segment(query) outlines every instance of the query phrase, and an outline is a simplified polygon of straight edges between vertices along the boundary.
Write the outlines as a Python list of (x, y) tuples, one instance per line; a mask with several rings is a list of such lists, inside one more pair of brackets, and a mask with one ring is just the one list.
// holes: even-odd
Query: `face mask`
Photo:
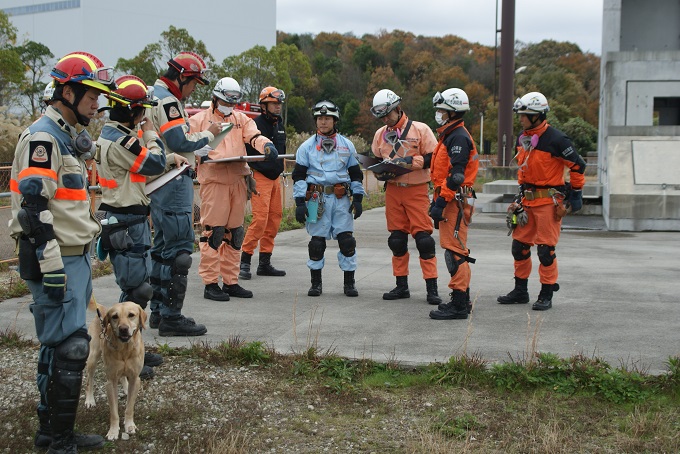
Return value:
[(79, 157), (83, 160), (87, 160), (92, 159), (95, 151), (95, 144), (92, 140), (87, 130), (83, 129), (75, 138), (72, 138), (72, 145), (78, 157)]
[(442, 126), (447, 123), (447, 119), (444, 118), (444, 114), (441, 112), (437, 111), (435, 114), (435, 119), (436, 123)]
[(218, 110), (226, 116), (232, 115), (231, 114), (233, 110), (233, 107), (221, 106), (222, 105), (218, 106)]

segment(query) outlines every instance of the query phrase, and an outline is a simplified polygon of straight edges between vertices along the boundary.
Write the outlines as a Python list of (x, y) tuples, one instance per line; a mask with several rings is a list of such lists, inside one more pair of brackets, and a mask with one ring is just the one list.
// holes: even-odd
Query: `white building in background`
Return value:
[(680, 0), (604, 0), (602, 57), (601, 62), (598, 171), (603, 190), (603, 215), (609, 230), (680, 230)]
[(108, 66), (114, 66), (119, 58), (129, 59), (140, 53), (147, 44), (160, 41), (162, 32), (172, 26), (186, 29), (194, 39), (203, 41), (218, 65), (227, 57), (239, 54), (257, 45), (270, 48), (276, 44), (276, 0), (252, 0), (236, 2), (232, 0), (204, 0), (197, 2), (182, 0), (118, 0), (114, 2), (98, 0), (0, 0), (0, 9), (10, 16), (10, 21), (18, 30), (19, 42), (30, 40), (46, 45), (55, 56), (55, 60), (70, 52), (79, 50), (90, 52), (98, 57)]

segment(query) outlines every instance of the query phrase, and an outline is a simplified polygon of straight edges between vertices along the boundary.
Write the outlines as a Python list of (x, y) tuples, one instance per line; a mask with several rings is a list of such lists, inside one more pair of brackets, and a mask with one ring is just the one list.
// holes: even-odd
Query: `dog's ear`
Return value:
[(140, 307), (142, 306), (138, 306), (140, 323), (141, 326), (139, 327), (142, 329), (146, 329), (147, 314), (146, 314), (145, 310)]
[(103, 320), (103, 330), (106, 331), (111, 325), (111, 320), (113, 312), (113, 307), (112, 309), (108, 310)]

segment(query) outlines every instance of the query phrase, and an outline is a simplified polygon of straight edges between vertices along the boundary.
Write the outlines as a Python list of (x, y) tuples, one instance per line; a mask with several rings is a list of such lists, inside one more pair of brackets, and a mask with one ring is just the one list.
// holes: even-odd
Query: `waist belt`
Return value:
[(404, 187), (419, 186), (425, 184), (426, 184), (429, 182), (415, 183), (414, 184), (408, 183), (395, 182), (393, 181), (389, 180), (385, 182), (388, 184), (393, 185), (400, 187)]
[[(321, 192), (328, 195), (333, 194), (339, 195), (337, 194), (345, 195), (348, 191), (348, 183), (337, 183), (339, 184), (326, 186), (322, 185), (314, 184), (308, 184), (308, 191), (314, 192), (315, 191)], [(341, 188), (336, 189), (336, 186), (341, 186)]]
[(523, 194), (525, 199), (530, 201), (541, 198), (551, 198), (555, 194), (556, 190), (552, 188), (547, 189), (524, 190)]
[(109, 205), (105, 203), (101, 203), (98, 210), (111, 212), (117, 214), (122, 214), (143, 215), (148, 216), (150, 213), (150, 207), (143, 205), (134, 205), (126, 207), (114, 207)]
[(90, 242), (82, 246), (60, 246), (61, 256), (80, 256), (85, 254), (89, 252), (90, 248)]

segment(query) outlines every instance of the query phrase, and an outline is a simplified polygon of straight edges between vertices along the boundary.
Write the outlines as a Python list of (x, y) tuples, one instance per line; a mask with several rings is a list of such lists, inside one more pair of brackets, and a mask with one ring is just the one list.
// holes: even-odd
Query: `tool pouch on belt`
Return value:
[(42, 280), (43, 275), (41, 271), (39, 261), (36, 254), (36, 246), (32, 243), (27, 235), (22, 234), (19, 239), (19, 250), (18, 252), (20, 277), (25, 280)]
[(562, 202), (560, 202), (555, 204), (555, 220), (560, 220), (566, 215), (568, 211), (567, 209)]
[(338, 200), (347, 194), (347, 186), (341, 183), (337, 183), (339, 184), (335, 184), (333, 190), (334, 190), (334, 194)]
[(124, 222), (120, 222), (112, 224), (102, 225), (101, 240), (102, 248), (107, 251), (125, 251), (130, 249), (133, 247), (134, 243), (128, 232), (128, 224)]

